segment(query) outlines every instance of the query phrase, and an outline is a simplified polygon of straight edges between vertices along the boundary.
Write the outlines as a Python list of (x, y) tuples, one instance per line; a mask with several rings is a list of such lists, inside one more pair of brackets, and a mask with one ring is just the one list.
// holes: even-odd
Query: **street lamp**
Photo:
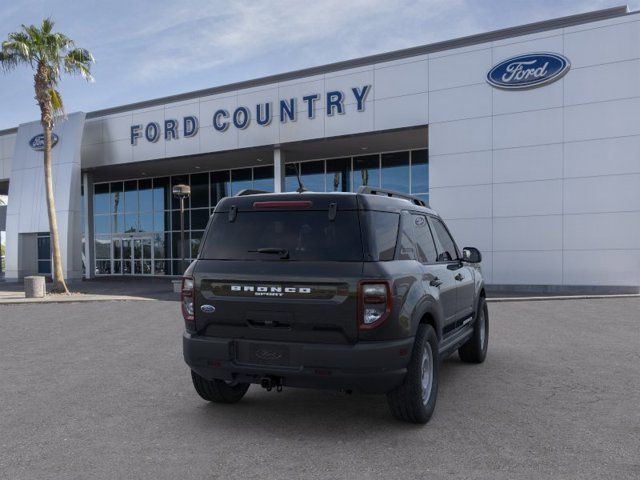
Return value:
[(190, 196), (191, 192), (189, 185), (179, 184), (172, 187), (172, 193), (180, 202), (180, 219), (181, 241), (181, 269), (183, 273), (186, 269), (185, 262), (185, 252), (184, 247), (185, 247), (184, 214), (184, 204), (185, 200)]

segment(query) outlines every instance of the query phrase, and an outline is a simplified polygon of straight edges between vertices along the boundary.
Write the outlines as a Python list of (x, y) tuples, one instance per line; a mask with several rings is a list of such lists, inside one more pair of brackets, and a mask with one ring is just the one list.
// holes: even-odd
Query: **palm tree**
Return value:
[(8, 34), (8, 39), (2, 43), (0, 51), (0, 63), (5, 71), (9, 71), (21, 65), (29, 66), (34, 72), (34, 80), (35, 98), (41, 113), (41, 122), (44, 133), (44, 168), (48, 215), (53, 254), (53, 292), (69, 293), (63, 275), (53, 190), (51, 156), (52, 132), (54, 121), (65, 113), (62, 100), (57, 88), (62, 73), (83, 76), (88, 82), (92, 80), (90, 69), (94, 59), (89, 51), (77, 47), (73, 41), (63, 34), (53, 32), (54, 21), (49, 18), (43, 20), (40, 27), (22, 25), (22, 31)]

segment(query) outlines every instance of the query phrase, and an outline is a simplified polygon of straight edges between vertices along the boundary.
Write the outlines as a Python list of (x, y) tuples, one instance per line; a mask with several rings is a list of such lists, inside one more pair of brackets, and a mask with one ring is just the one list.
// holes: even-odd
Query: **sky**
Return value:
[[(43, 17), (50, 16), (55, 20), (57, 29), (75, 40), (78, 45), (91, 51), (96, 60), (93, 70), (95, 81), (89, 84), (79, 78), (63, 78), (60, 88), (67, 112), (96, 110), (349, 59), (557, 17), (625, 4), (623, 0), (317, 0), (228, 0), (138, 0), (45, 0), (1, 0), (0, 15), (0, 39), (4, 41), (9, 33), (20, 29), (21, 24), (39, 23)], [(32, 73), (25, 67), (6, 73), (0, 71), (0, 130), (38, 119), (39, 115), (33, 96)], [(640, 0), (628, 0), (627, 4), (632, 11), (640, 8)]]

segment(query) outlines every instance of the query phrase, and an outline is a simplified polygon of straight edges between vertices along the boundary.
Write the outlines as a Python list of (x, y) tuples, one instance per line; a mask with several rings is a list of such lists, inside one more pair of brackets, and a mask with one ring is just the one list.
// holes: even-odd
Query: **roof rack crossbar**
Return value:
[(243, 189), (233, 196), (239, 197), (237, 196), (243, 196), (259, 194), (265, 194), (270, 192), (254, 189)]
[(358, 190), (357, 194), (365, 194), (378, 195), (407, 200), (416, 205), (425, 207), (429, 208), (429, 205), (423, 200), (415, 196), (395, 191), (378, 188), (367, 186), (361, 186)]

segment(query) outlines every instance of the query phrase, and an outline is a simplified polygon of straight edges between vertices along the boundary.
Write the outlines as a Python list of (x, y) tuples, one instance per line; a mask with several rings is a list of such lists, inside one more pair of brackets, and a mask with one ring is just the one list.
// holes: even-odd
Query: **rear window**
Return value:
[(284, 251), (289, 260), (318, 261), (363, 261), (363, 251), (358, 213), (354, 211), (338, 211), (334, 221), (329, 220), (328, 211), (268, 211), (238, 212), (234, 222), (229, 221), (229, 215), (225, 212), (215, 213), (210, 225), (201, 253), (200, 258), (222, 260), (281, 260)]

